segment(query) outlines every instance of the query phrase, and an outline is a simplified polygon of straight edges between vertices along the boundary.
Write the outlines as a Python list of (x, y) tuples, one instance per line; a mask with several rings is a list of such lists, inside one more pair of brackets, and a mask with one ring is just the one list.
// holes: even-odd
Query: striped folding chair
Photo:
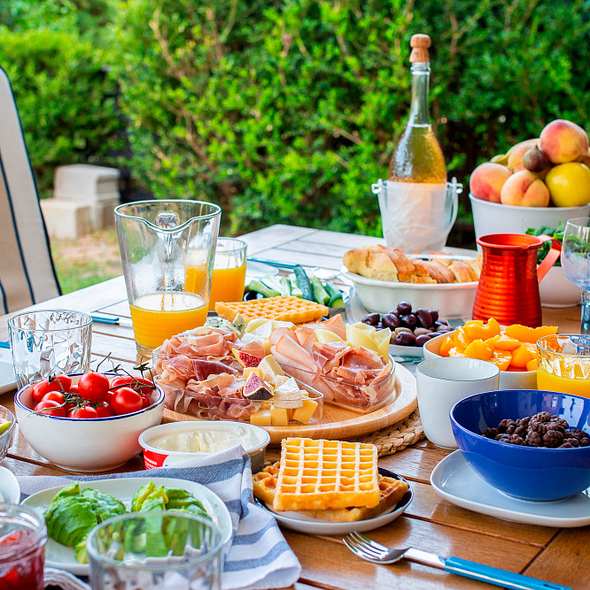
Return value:
[(0, 68), (0, 271), (0, 312), (8, 313), (57, 296), (61, 294), (51, 255), (48, 237), (41, 210), (36, 186), (14, 97), (9, 80), (4, 70)]

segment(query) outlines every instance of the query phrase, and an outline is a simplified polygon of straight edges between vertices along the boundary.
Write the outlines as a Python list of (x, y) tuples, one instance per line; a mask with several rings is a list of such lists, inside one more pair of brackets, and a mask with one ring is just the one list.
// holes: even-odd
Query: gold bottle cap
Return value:
[(428, 49), (431, 45), (431, 40), (429, 36), (425, 34), (416, 34), (411, 37), (410, 44), (412, 48), (410, 59), (410, 63), (421, 62), (430, 62)]

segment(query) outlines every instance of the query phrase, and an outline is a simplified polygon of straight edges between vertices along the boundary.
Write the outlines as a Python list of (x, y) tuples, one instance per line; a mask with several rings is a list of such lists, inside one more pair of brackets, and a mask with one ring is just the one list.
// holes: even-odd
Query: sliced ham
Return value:
[(314, 330), (320, 328), (328, 330), (345, 340), (347, 331), (340, 315), (321, 323), (301, 326), (294, 331), (282, 329), (274, 330), (269, 338), (273, 344), (271, 351), (273, 355), (286, 372), (322, 392), (326, 401), (362, 411), (369, 411), (386, 403), (395, 391), (394, 373), (392, 363), (385, 364), (380, 356), (374, 352), (361, 347), (353, 347), (345, 342), (320, 343), (315, 336)]

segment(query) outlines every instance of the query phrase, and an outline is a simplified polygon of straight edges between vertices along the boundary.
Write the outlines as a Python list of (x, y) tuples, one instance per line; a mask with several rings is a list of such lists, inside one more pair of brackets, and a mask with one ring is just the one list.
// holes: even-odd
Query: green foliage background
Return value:
[[(590, 4), (589, 0), (422, 0), (254, 0), (247, 2), (236, 0), (47, 0), (41, 9), (34, 0), (14, 0), (13, 9), (0, 9), (0, 61), (13, 80), (33, 163), (44, 187), (52, 165), (92, 159), (128, 166), (138, 187), (159, 197), (203, 198), (223, 205), (225, 232), (239, 233), (280, 222), (377, 235), (381, 232), (378, 206), (369, 185), (387, 174), (387, 164), (404, 124), (409, 98), (409, 38), (414, 32), (428, 32), (432, 38), (431, 114), (447, 160), (449, 173), (465, 183), (476, 164), (524, 139), (538, 135), (544, 125), (554, 118), (567, 118), (590, 129), (590, 72), (587, 67)], [(110, 96), (116, 83), (120, 92), (117, 112)]]

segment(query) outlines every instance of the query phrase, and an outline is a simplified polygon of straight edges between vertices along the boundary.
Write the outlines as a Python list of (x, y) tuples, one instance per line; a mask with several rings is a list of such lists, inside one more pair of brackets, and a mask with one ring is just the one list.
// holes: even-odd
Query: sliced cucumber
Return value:
[(331, 297), (329, 303), (329, 307), (332, 308), (343, 308), (345, 307), (342, 295), (338, 294)]
[(280, 278), (280, 283), (282, 287), (281, 292), (282, 295), (291, 295), (291, 283), (288, 277), (284, 276)]
[(320, 304), (325, 305), (330, 302), (330, 296), (324, 288), (319, 278), (314, 276), (311, 281), (311, 283), (314, 295), (315, 301)]
[(307, 300), (314, 301), (314, 297), (312, 287), (308, 277), (305, 271), (301, 265), (297, 265), (294, 269), (294, 273), (297, 280), (298, 285), (302, 292), (302, 297)]
[(254, 291), (261, 293), (264, 297), (274, 297), (280, 295), (280, 292), (272, 289), (268, 287), (259, 280), (252, 280), (248, 287), (249, 290)]
[(290, 274), (289, 277), (290, 282), (291, 286), (291, 295), (300, 298), (302, 298), (302, 292), (298, 285), (296, 278), (294, 274)]
[(333, 284), (329, 282), (327, 282), (324, 286), (325, 290), (327, 291), (330, 296), (332, 299), (335, 295), (342, 296), (340, 289), (339, 289)]

